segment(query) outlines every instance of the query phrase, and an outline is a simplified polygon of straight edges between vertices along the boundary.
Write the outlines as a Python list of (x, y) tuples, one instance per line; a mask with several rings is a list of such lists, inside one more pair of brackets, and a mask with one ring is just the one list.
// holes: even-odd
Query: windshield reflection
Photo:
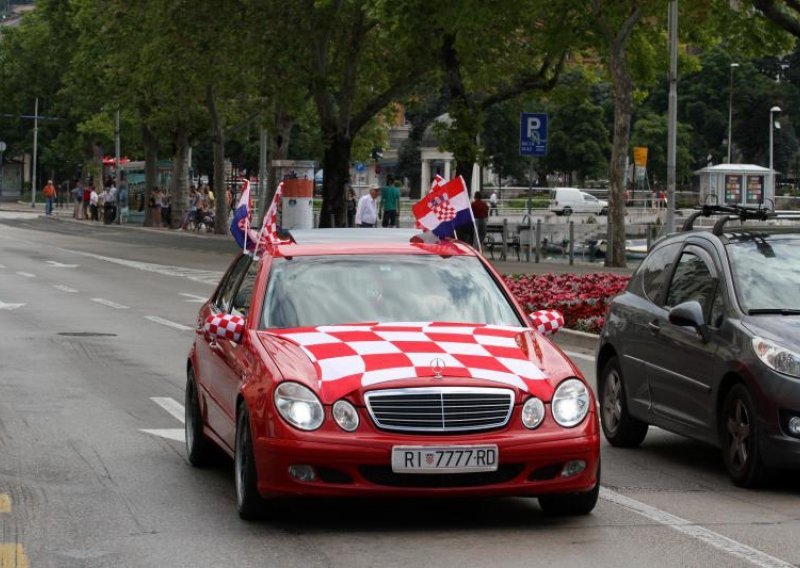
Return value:
[(766, 310), (795, 310), (800, 309), (800, 245), (800, 239), (797, 235), (787, 236), (778, 236), (762, 234), (742, 235), (727, 246), (736, 293), (741, 309), (746, 312)]

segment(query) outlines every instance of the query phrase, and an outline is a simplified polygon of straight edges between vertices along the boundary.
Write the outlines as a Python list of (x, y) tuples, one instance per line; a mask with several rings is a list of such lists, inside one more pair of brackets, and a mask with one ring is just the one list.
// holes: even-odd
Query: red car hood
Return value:
[(316, 392), (324, 404), (330, 404), (347, 395), (356, 403), (363, 403), (362, 392), (375, 389), (454, 385), (511, 388), (520, 396), (530, 393), (548, 402), (558, 382), (565, 377), (576, 374), (576, 370), (561, 352), (533, 329), (457, 323), (403, 323), (355, 324), (286, 329), (258, 332), (259, 338), (280, 369), (284, 379), (303, 383)]

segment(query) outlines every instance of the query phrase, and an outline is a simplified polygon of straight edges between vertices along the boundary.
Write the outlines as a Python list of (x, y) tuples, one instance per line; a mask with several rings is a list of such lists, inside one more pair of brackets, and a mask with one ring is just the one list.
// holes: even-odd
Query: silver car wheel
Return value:
[(742, 400), (738, 399), (727, 420), (727, 427), (730, 437), (730, 444), (728, 449), (730, 462), (737, 468), (743, 468), (748, 464), (749, 454), (750, 420), (747, 409)]
[(622, 416), (621, 379), (618, 372), (614, 369), (607, 375), (604, 385), (604, 398), (602, 412), (602, 417), (607, 429), (611, 432), (615, 432), (619, 426)]

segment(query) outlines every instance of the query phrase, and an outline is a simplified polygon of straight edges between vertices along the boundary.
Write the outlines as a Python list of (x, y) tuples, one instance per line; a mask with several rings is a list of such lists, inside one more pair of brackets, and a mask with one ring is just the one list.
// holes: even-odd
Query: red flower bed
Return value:
[(528, 312), (544, 309), (552, 309), (560, 311), (564, 315), (566, 328), (595, 333), (599, 333), (603, 326), (605, 313), (611, 299), (625, 289), (630, 277), (609, 273), (597, 273), (584, 275), (568, 274), (520, 275), (505, 275), (504, 280), (517, 299)]

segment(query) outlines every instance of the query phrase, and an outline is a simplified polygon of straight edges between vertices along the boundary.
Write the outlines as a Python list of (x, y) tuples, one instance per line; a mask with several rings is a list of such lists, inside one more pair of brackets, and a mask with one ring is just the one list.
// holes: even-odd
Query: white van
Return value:
[(607, 201), (597, 199), (592, 195), (577, 188), (571, 188), (566, 187), (550, 189), (550, 197), (549, 210), (559, 215), (570, 215), (573, 213), (589, 213), (597, 215), (605, 215), (608, 211), (608, 205)]

